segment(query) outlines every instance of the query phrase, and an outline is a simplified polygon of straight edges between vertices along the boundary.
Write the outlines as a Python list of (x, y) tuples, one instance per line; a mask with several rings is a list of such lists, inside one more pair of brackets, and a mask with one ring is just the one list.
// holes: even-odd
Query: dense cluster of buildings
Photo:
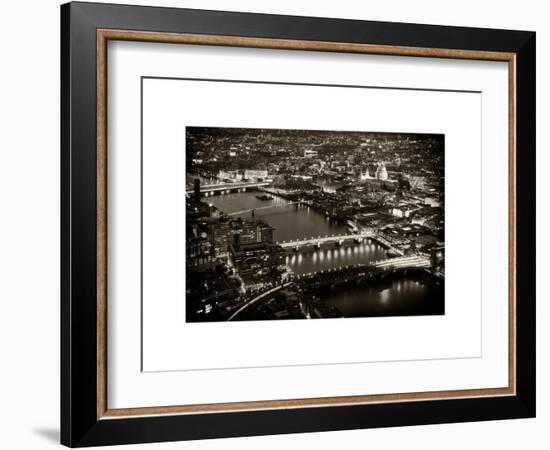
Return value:
[[(191, 179), (199, 176), (222, 183), (269, 182), (269, 191), (289, 200), (303, 202), (335, 221), (347, 224), (351, 233), (373, 229), (386, 244), (400, 254), (420, 252), (431, 256), (438, 271), (444, 272), (444, 144), (442, 135), (393, 134), (284, 130), (192, 128), (187, 130), (187, 167)], [(256, 292), (285, 282), (290, 275), (284, 264), (284, 251), (274, 240), (274, 228), (266, 221), (231, 216), (209, 205), (194, 185), (196, 191), (187, 198), (187, 267), (188, 287), (205, 280), (200, 289), (188, 288), (188, 315), (199, 321), (209, 307), (209, 313), (224, 320)], [(313, 309), (306, 310), (305, 303), (291, 300), (300, 293), (288, 289), (285, 295), (280, 294), (261, 304), (265, 314), (271, 318), (295, 318), (308, 316)], [(325, 306), (317, 304), (317, 312)], [(324, 312), (336, 316), (337, 312)]]
[(200, 190), (198, 195), (192, 195), (187, 200), (186, 254), (187, 276), (187, 320), (199, 319), (209, 316), (209, 320), (225, 320), (232, 311), (256, 290), (281, 283), (288, 274), (284, 265), (285, 261), (284, 250), (273, 241), (273, 227), (261, 220), (249, 220), (238, 217), (232, 217), (222, 213), (207, 203), (200, 200)]

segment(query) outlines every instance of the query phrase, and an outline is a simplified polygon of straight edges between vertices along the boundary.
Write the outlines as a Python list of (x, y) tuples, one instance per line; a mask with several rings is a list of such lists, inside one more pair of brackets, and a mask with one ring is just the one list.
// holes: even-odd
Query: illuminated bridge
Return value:
[(372, 277), (383, 275), (389, 273), (410, 269), (423, 269), (427, 271), (430, 267), (430, 261), (428, 257), (417, 255), (411, 255), (387, 259), (368, 264), (361, 264), (350, 266), (344, 266), (315, 272), (296, 275), (292, 281), (270, 288), (259, 293), (240, 307), (229, 317), (229, 321), (233, 320), (239, 315), (253, 305), (263, 300), (266, 300), (272, 297), (281, 290), (296, 283), (307, 283), (308, 286), (320, 287), (326, 285), (330, 285), (334, 286), (352, 281), (359, 281), (364, 280), (368, 282)]
[(287, 241), (279, 242), (277, 244), (284, 248), (291, 248), (297, 251), (302, 247), (310, 245), (318, 249), (325, 243), (334, 243), (341, 246), (346, 241), (351, 240), (360, 243), (367, 239), (371, 239), (376, 241), (398, 256), (403, 256), (403, 251), (393, 246), (389, 241), (373, 231), (364, 231), (360, 233), (341, 235), (321, 236), (286, 242)]
[[(200, 188), (200, 192), (204, 194), (216, 192), (224, 192), (228, 193), (234, 191), (252, 189), (260, 187), (269, 186), (272, 182), (249, 182), (247, 183), (225, 183), (205, 184), (201, 184)], [(194, 190), (195, 189), (191, 188), (186, 190), (186, 194), (193, 194)]]
[(383, 260), (372, 263), (373, 266), (378, 269), (385, 269), (392, 270), (390, 269), (413, 268), (427, 268), (431, 267), (431, 263), (429, 258), (424, 256), (416, 255), (411, 255), (407, 256), (402, 256)]
[(295, 277), (296, 281), (302, 282), (306, 281), (318, 285), (327, 285), (345, 283), (352, 280), (359, 280), (363, 279), (367, 280), (374, 276), (397, 271), (412, 269), (419, 269), (426, 270), (430, 269), (430, 261), (428, 257), (417, 255), (411, 255), (387, 259), (366, 264), (360, 264), (345, 266), (335, 267), (315, 272), (300, 274)]
[(361, 233), (341, 235), (329, 235), (313, 237), (299, 240), (278, 242), (278, 245), (284, 248), (291, 248), (298, 249), (303, 246), (312, 245), (318, 248), (324, 243), (336, 243), (341, 244), (347, 240), (353, 240), (361, 242), (364, 239), (372, 238), (371, 239), (376, 238), (376, 233), (372, 232), (361, 232)]
[(288, 202), (290, 203), (278, 204), (268, 205), (259, 207), (251, 208), (233, 212), (226, 214), (229, 216), (235, 216), (243, 214), (250, 212), (253, 214), (257, 211), (279, 208), (295, 205), (297, 206), (303, 203), (304, 202)]

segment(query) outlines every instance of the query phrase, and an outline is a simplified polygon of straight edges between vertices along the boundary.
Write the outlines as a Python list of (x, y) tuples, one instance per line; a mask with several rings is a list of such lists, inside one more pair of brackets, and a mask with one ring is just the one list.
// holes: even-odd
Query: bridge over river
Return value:
[(306, 204), (303, 202), (298, 201), (296, 202), (289, 202), (281, 204), (275, 204), (269, 205), (250, 208), (237, 211), (233, 211), (227, 214), (229, 216), (236, 216), (244, 214), (250, 212), (253, 216), (256, 211), (263, 211), (267, 210), (272, 209), (282, 208), (294, 205), (297, 207), (301, 204)]
[(374, 231), (363, 231), (363, 232), (351, 234), (327, 235), (289, 241), (278, 242), (278, 245), (284, 248), (292, 248), (296, 251), (305, 246), (312, 246), (317, 249), (321, 247), (322, 244), (330, 243), (334, 243), (341, 246), (345, 241), (353, 241), (360, 243), (367, 239), (371, 239), (377, 241), (396, 255), (403, 256), (403, 251), (395, 247), (386, 239)]
[(313, 276), (321, 276), (328, 275), (337, 277), (346, 272), (356, 274), (350, 278), (357, 277), (369, 274), (406, 269), (429, 269), (431, 266), (430, 258), (420, 255), (408, 255), (376, 261), (368, 264), (360, 264), (345, 266), (341, 266), (319, 271), (297, 275), (298, 279), (306, 279)]
[[(271, 182), (248, 182), (246, 183), (225, 183), (203, 184), (200, 185), (200, 190), (201, 194), (210, 194), (216, 192), (220, 192), (225, 193), (245, 191), (248, 189), (254, 189), (271, 185)], [(193, 194), (195, 189), (191, 188), (186, 190), (186, 194)]]
[(263, 300), (267, 300), (281, 290), (295, 283), (301, 283), (305, 282), (318, 285), (347, 282), (351, 280), (369, 278), (374, 275), (410, 269), (427, 269), (431, 266), (429, 258), (419, 255), (409, 255), (377, 261), (373, 263), (365, 265), (348, 266), (335, 268), (320, 272), (303, 274), (299, 276), (293, 281), (288, 281), (284, 283), (259, 292), (252, 298), (238, 308), (228, 319), (230, 321), (234, 319), (253, 305)]

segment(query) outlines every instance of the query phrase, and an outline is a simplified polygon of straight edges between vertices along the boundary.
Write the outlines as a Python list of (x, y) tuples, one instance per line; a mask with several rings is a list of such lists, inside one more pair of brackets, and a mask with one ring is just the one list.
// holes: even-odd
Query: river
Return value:
[[(326, 302), (338, 308), (345, 317), (357, 317), (444, 314), (443, 288), (422, 277), (407, 275), (378, 282), (375, 286), (351, 285), (321, 292), (321, 298)], [(278, 242), (337, 234), (346, 234), (348, 230), (347, 226), (329, 221), (323, 214), (305, 205), (291, 205), (289, 201), (281, 197), (274, 196), (273, 200), (261, 200), (256, 198), (257, 192), (244, 192), (221, 195), (215, 195), (203, 200), (227, 213), (231, 213), (271, 205), (278, 207), (255, 211), (253, 219), (262, 219), (275, 228), (274, 240)], [(297, 275), (350, 265), (363, 264), (387, 258), (385, 250), (381, 245), (373, 241), (359, 244), (346, 244), (341, 247), (332, 245), (316, 250), (310, 246), (297, 252), (289, 252), (286, 258), (286, 263)], [(249, 211), (239, 215), (244, 218), (253, 218)]]
[(338, 287), (334, 290), (327, 289), (320, 292), (320, 298), (335, 307), (346, 317), (406, 316), (413, 315), (435, 315), (444, 314), (445, 304), (444, 299), (444, 285), (436, 283), (429, 277), (420, 274), (408, 273), (407, 275), (397, 274), (393, 277), (377, 283), (371, 286), (358, 286), (350, 285)]
[[(348, 229), (345, 225), (331, 222), (323, 215), (306, 205), (293, 205), (287, 200), (281, 197), (274, 196), (273, 200), (262, 200), (255, 198), (261, 192), (243, 192), (220, 195), (215, 195), (203, 200), (227, 213), (233, 213), (244, 210), (274, 206), (273, 208), (256, 210), (254, 214), (254, 219), (262, 219), (275, 228), (274, 235), (274, 241), (279, 242), (335, 234), (346, 234)], [(240, 217), (252, 219), (251, 211), (240, 215)]]

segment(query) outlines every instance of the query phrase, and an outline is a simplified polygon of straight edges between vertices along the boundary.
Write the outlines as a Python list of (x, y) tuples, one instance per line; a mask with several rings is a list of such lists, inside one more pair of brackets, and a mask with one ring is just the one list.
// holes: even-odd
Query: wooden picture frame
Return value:
[[(535, 34), (528, 32), (237, 13), (85, 3), (76, 2), (61, 6), (61, 143), (61, 256), (61, 431), (61, 443), (70, 446), (84, 446), (316, 431), (530, 417), (535, 415)], [(107, 122), (107, 43), (114, 40), (332, 52), (500, 61), (508, 62), (509, 72), (509, 324), (509, 382), (506, 388), (297, 399), (120, 409), (110, 409), (107, 404), (107, 251), (107, 192), (106, 188)]]

